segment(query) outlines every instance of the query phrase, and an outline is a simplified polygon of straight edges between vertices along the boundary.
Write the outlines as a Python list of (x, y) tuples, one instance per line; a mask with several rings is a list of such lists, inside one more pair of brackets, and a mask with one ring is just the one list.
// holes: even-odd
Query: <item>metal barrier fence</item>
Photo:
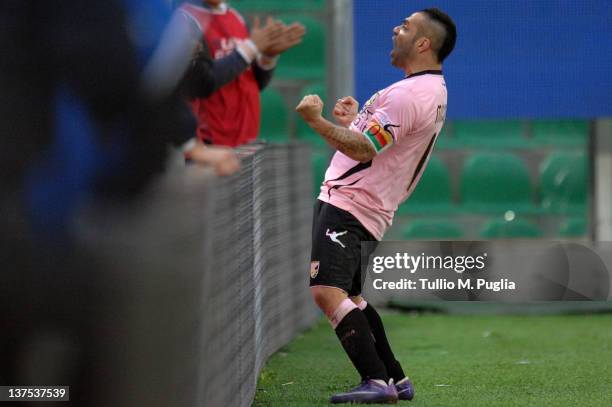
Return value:
[(105, 380), (112, 392), (97, 389), (100, 405), (133, 406), (250, 406), (255, 393), (257, 377), (267, 358), (301, 331), (312, 325), (319, 316), (307, 290), (312, 208), (312, 184), (308, 146), (297, 145), (257, 146), (242, 150), (242, 168), (238, 176), (218, 178), (199, 168), (185, 168), (180, 160), (136, 202), (121, 207), (91, 206), (82, 214), (78, 229), (81, 242), (113, 271), (108, 285), (114, 293), (106, 298), (109, 310), (98, 328), (108, 336), (100, 343), (100, 353), (111, 373)]

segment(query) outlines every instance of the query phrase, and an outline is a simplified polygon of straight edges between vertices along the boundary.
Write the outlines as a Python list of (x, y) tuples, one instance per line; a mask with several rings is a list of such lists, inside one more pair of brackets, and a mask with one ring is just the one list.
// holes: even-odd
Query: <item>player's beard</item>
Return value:
[(391, 64), (398, 68), (403, 69), (405, 64), (411, 57), (414, 51), (414, 44), (417, 39), (413, 39), (409, 45), (407, 44), (402, 47), (398, 46), (397, 42), (394, 38), (393, 43), (393, 48), (391, 52)]

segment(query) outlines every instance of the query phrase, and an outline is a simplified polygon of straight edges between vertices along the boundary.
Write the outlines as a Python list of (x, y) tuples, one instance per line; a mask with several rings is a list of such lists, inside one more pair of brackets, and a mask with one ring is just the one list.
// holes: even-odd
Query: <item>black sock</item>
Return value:
[(367, 320), (363, 313), (356, 307), (344, 317), (335, 329), (337, 335), (345, 351), (353, 364), (361, 376), (362, 380), (371, 379), (380, 379), (388, 382), (389, 378), (386, 371), (385, 366), (378, 356)]
[(381, 318), (375, 309), (368, 303), (363, 312), (368, 322), (375, 341), (375, 347), (379, 357), (383, 362), (390, 377), (393, 378), (395, 383), (404, 378), (405, 376), (404, 372), (399, 362), (395, 358), (388, 341)]

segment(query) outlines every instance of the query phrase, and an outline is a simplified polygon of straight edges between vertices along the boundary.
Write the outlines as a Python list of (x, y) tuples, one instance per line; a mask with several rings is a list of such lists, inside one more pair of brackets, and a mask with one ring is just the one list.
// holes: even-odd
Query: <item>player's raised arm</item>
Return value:
[(327, 141), (331, 146), (354, 160), (362, 162), (368, 162), (376, 155), (376, 151), (370, 142), (361, 133), (336, 125), (325, 119), (322, 115), (323, 103), (318, 95), (306, 95), (298, 105), (296, 110), (310, 127)]

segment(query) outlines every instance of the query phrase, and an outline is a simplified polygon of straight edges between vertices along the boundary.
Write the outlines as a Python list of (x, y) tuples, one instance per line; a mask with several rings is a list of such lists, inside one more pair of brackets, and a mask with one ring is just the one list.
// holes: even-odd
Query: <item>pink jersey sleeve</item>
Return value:
[(374, 104), (375, 109), (373, 114), (366, 126), (363, 132), (364, 136), (368, 139), (375, 149), (378, 154), (390, 147), (411, 130), (414, 114), (414, 103), (401, 88), (391, 88), (386, 92), (381, 94), (378, 99)]

